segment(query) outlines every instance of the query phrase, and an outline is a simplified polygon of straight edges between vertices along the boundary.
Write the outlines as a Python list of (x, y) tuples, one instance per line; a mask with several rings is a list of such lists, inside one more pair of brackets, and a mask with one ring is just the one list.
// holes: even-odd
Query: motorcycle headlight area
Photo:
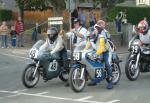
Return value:
[(82, 57), (82, 53), (80, 52), (73, 52), (73, 60), (76, 61), (80, 61)]
[(31, 49), (29, 53), (29, 57), (32, 58), (37, 58), (38, 52), (38, 50), (36, 49)]

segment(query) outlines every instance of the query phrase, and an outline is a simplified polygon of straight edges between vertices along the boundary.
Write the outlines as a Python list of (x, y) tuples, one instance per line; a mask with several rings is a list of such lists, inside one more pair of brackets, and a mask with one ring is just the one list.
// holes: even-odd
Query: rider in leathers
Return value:
[[(106, 35), (107, 35), (105, 31), (104, 26), (105, 22), (103, 20), (99, 20), (95, 26), (94, 25), (96, 37), (93, 39), (89, 41), (91, 42), (87, 43), (86, 48), (90, 48), (88, 47), (92, 46), (92, 48), (96, 50), (96, 52), (95, 56), (98, 57), (101, 55), (102, 55), (105, 61), (107, 73), (108, 75), (108, 82), (107, 89), (111, 89), (113, 88), (112, 79), (112, 69), (109, 62), (108, 57), (109, 59), (109, 52), (110, 46), (107, 40), (108, 39)], [(96, 85), (96, 84), (93, 80), (90, 84), (89, 82), (89, 86)]]
[(47, 37), (45, 42), (39, 49), (43, 51), (49, 51), (50, 53), (50, 60), (52, 60), (57, 59), (55, 60), (63, 59), (64, 61), (65, 62), (67, 58), (67, 53), (66, 49), (64, 45), (64, 42), (61, 36), (57, 34), (59, 33), (58, 32), (57, 28), (53, 27), (52, 27), (48, 29), (47, 32)]

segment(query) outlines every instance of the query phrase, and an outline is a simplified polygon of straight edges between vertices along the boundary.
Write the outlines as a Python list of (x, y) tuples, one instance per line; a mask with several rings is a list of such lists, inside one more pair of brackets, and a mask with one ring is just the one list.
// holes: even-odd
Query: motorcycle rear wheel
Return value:
[(59, 76), (59, 79), (63, 81), (63, 82), (67, 82), (69, 77), (69, 73), (66, 71), (62, 71)]
[[(83, 79), (80, 79), (81, 73), (81, 69), (77, 68), (71, 68), (71, 70), (69, 74), (69, 82), (71, 89), (75, 92), (82, 92), (84, 90), (86, 83), (85, 73), (84, 71), (84, 75)], [(74, 75), (75, 76), (75, 80), (74, 77)], [(76, 74), (77, 75), (75, 75), (75, 74)]]
[(32, 77), (33, 74), (36, 67), (35, 64), (31, 64), (27, 65), (27, 66), (23, 72), (22, 77), (22, 82), (24, 86), (28, 88), (32, 88), (37, 84), (39, 80), (40, 74), (38, 70), (37, 71), (35, 75), (35, 77)]
[(125, 68), (125, 72), (127, 77), (130, 81), (134, 81), (138, 79), (137, 78), (139, 77), (140, 72), (139, 67), (137, 68), (135, 68), (136, 60), (133, 58), (129, 58), (127, 62), (126, 63)]

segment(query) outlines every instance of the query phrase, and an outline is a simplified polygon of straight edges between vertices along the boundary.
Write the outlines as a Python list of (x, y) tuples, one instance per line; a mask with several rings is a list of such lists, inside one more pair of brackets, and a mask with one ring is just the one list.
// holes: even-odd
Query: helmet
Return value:
[(148, 30), (148, 25), (147, 21), (143, 20), (139, 22), (138, 27), (138, 32), (143, 34), (144, 33)]
[(55, 40), (58, 36), (58, 31), (56, 27), (51, 27), (51, 28), (47, 30), (47, 33), (49, 40), (54, 41), (55, 41)]
[(81, 24), (81, 23), (80, 19), (76, 18), (75, 18), (73, 22), (74, 24), (78, 23)]
[(105, 21), (101, 20), (99, 20), (94, 26), (94, 28), (98, 30), (99, 32), (103, 30), (105, 27)]

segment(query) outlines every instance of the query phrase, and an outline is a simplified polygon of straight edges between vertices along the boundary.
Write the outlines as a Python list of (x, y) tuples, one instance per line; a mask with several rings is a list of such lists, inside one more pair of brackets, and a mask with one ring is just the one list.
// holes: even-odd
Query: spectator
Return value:
[(80, 20), (83, 27), (86, 27), (86, 15), (82, 9), (79, 10), (79, 15), (78, 16), (80, 17), (78, 17)]
[(37, 38), (40, 33), (41, 35), (41, 30), (39, 26), (38, 22), (36, 22), (35, 28), (32, 34), (32, 40), (37, 41)]
[(24, 29), (24, 25), (21, 19), (21, 17), (18, 17), (18, 19), (15, 23), (15, 31), (18, 33), (17, 42), (18, 47), (21, 47), (19, 46), (24, 47), (23, 42)]
[(127, 22), (127, 13), (126, 8), (123, 13), (122, 22), (124, 24), (128, 23)]
[(11, 36), (11, 43), (12, 47), (16, 48), (16, 42), (17, 32), (15, 31), (15, 27), (13, 26), (12, 25), (10, 34)]
[(37, 34), (37, 35), (41, 34), (41, 29), (38, 22), (37, 21), (35, 27)]
[(7, 48), (8, 46), (7, 39), (8, 39), (7, 35), (8, 37), (8, 27), (6, 21), (3, 21), (1, 26), (0, 27), (1, 37), (2, 39), (1, 48)]
[(123, 16), (123, 12), (121, 10), (116, 16), (115, 20), (116, 26), (118, 32), (121, 32), (121, 24)]
[(89, 14), (89, 19), (90, 27), (94, 26), (96, 22), (96, 18), (95, 15), (92, 10), (91, 10)]

